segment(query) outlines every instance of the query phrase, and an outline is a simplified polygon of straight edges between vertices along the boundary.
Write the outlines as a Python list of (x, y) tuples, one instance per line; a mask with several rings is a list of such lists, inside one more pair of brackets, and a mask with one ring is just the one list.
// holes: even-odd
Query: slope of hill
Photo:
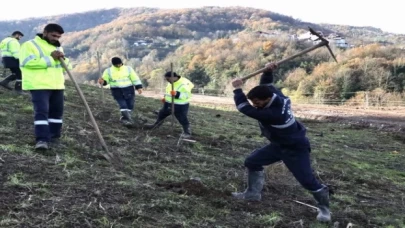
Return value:
[[(388, 93), (403, 93), (405, 86), (405, 63), (403, 51), (405, 40), (404, 36), (386, 33), (377, 28), (319, 24), (312, 24), (266, 10), (240, 7), (206, 7), (194, 9), (178, 9), (168, 10), (148, 8), (116, 9), (92, 11), (91, 12), (38, 19), (19, 21), (18, 25), (30, 32), (39, 31), (46, 22), (57, 22), (62, 24), (67, 31), (62, 40), (66, 54), (73, 60), (74, 74), (80, 82), (94, 82), (99, 76), (99, 66), (102, 70), (110, 66), (111, 57), (120, 56), (139, 73), (145, 85), (156, 88), (161, 82), (161, 75), (173, 63), (176, 71), (182, 75), (187, 75), (197, 84), (196, 89), (205, 88), (216, 94), (225, 94), (230, 91), (226, 86), (231, 78), (250, 73), (262, 67), (266, 62), (279, 60), (296, 53), (313, 44), (299, 39), (301, 34), (307, 32), (307, 25), (327, 35), (333, 33), (346, 38), (338, 42), (347, 42), (358, 47), (347, 50), (332, 45), (333, 50), (339, 60), (339, 64), (328, 63), (331, 59), (327, 51), (322, 48), (281, 65), (276, 76), (276, 82), (285, 87), (296, 97), (311, 96), (328, 100), (332, 99), (342, 103), (355, 96), (358, 91), (377, 91), (375, 95), (379, 100)], [(1, 31), (10, 30), (10, 23), (15, 26), (17, 22), (4, 22), (0, 26)], [(395, 99), (402, 100), (404, 95), (396, 94)]]
[[(104, 105), (101, 99), (101, 91), (83, 84), (82, 88), (109, 148), (121, 156), (123, 168), (115, 168), (99, 156), (100, 148), (97, 138), (83, 107), (70, 82), (68, 82), (66, 108), (63, 131), (62, 146), (52, 151), (56, 154), (47, 156), (32, 151), (33, 141), (32, 106), (29, 97), (14, 97), (10, 92), (0, 89), (1, 100), (0, 105), (0, 227), (208, 227), (330, 227), (315, 222), (316, 212), (309, 207), (293, 202), (296, 200), (313, 205), (313, 198), (303, 190), (288, 172), (282, 163), (266, 168), (266, 182), (261, 203), (248, 203), (235, 201), (231, 198), (230, 192), (244, 189), (244, 175), (243, 160), (253, 149), (265, 145), (267, 141), (260, 137), (256, 122), (231, 110), (220, 110), (191, 106), (190, 116), (196, 143), (184, 142), (178, 145), (179, 126), (172, 127), (169, 119), (161, 128), (151, 131), (145, 131), (140, 128), (128, 129), (121, 126), (118, 120), (119, 112), (114, 101), (108, 95)], [(339, 223), (339, 227), (345, 227), (350, 223), (359, 227), (403, 227), (405, 210), (403, 203), (405, 188), (405, 171), (403, 167), (405, 156), (402, 133), (390, 133), (364, 128), (355, 128), (341, 124), (303, 120), (310, 129), (309, 136), (313, 145), (312, 158), (315, 172), (320, 179), (334, 190), (331, 203), (334, 224)], [(160, 101), (138, 96), (136, 106), (136, 114), (151, 121), (155, 118), (153, 111), (160, 107)]]
[(0, 37), (9, 36), (13, 31), (18, 30), (22, 31), (25, 35), (22, 41), (30, 39), (37, 33), (42, 31), (43, 27), (48, 23), (57, 23), (62, 24), (67, 33), (68, 32), (80, 31), (90, 29), (97, 26), (101, 24), (108, 23), (119, 17), (125, 17), (123, 16), (133, 15), (156, 11), (155, 9), (145, 8), (123, 9), (117, 8), (112, 9), (90, 11), (82, 13), (69, 14), (63, 15), (58, 15), (40, 18), (32, 18), (20, 20), (6, 21), (0, 21)]

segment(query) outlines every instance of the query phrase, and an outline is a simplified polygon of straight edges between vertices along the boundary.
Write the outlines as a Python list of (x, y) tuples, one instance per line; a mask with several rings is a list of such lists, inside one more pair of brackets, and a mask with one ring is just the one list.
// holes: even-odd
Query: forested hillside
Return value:
[[(312, 24), (269, 11), (242, 7), (203, 7), (205, 8), (167, 10), (147, 8), (119, 9), (101, 10), (46, 18), (7, 22), (0, 22), (1, 35), (6, 36), (14, 30), (20, 30), (26, 34), (25, 39), (31, 38), (36, 32), (40, 32), (45, 24), (51, 22), (61, 23), (67, 32), (62, 39), (66, 54), (73, 59), (75, 76), (82, 82), (95, 80), (98, 76), (97, 54), (99, 54), (102, 70), (109, 66), (111, 57), (118, 56), (124, 58), (126, 63), (135, 67), (146, 85), (153, 89), (161, 86), (161, 75), (173, 63), (177, 72), (192, 79), (197, 88), (203, 88), (210, 93), (223, 94), (229, 92), (229, 81), (235, 77), (250, 73), (262, 67), (266, 62), (280, 60), (314, 44), (297, 38), (306, 33), (308, 25), (327, 36), (333, 34), (342, 37), (350, 48), (341, 48), (331, 45), (340, 63), (333, 63), (327, 51), (322, 48), (280, 66), (276, 76), (277, 84), (295, 99), (304, 99), (308, 97), (316, 97), (320, 100), (339, 99), (344, 102), (351, 98), (356, 99), (364, 99), (364, 91), (369, 91), (371, 96), (377, 97), (380, 103), (387, 99), (403, 99), (402, 93), (405, 85), (405, 63), (403, 52), (405, 41), (404, 35), (386, 33), (377, 28), (345, 25)], [(247, 86), (252, 86), (257, 82), (252, 79)]]

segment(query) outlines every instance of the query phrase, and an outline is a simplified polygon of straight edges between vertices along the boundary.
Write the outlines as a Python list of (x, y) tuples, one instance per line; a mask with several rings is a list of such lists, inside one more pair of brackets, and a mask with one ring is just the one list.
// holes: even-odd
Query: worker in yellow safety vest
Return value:
[(138, 94), (142, 94), (142, 88), (143, 88), (141, 80), (132, 67), (123, 64), (122, 59), (118, 57), (113, 57), (111, 61), (113, 66), (108, 68), (103, 72), (103, 76), (98, 80), (99, 84), (104, 86), (108, 84), (110, 85), (110, 89), (113, 97), (117, 102), (119, 106), (121, 115), (120, 122), (124, 125), (128, 126), (134, 124), (130, 113), (133, 111), (135, 102), (135, 90), (137, 90)]
[(20, 94), (22, 93), (21, 82), (21, 72), (19, 64), (19, 59), (20, 45), (19, 40), (24, 36), (22, 32), (18, 31), (14, 31), (11, 36), (6, 38), (1, 41), (0, 46), (1, 53), (2, 57), (2, 60), (4, 67), (10, 69), (12, 74), (8, 76), (2, 81), (1, 80), (0, 85), (12, 91), (12, 87), (8, 86), (10, 82), (16, 80), (14, 87), (16, 92)]
[(64, 94), (65, 84), (64, 70), (59, 59), (63, 58), (70, 69), (69, 61), (65, 56), (59, 40), (64, 32), (63, 28), (57, 24), (49, 24), (44, 27), (43, 33), (37, 34), (35, 38), (22, 44), (19, 57), (22, 74), (22, 86), (23, 90), (30, 91), (34, 108), (34, 121), (36, 141), (35, 149), (44, 151), (49, 149), (49, 143), (59, 144), (59, 139), (61, 136), (62, 120), (64, 105)]
[[(175, 72), (173, 72), (173, 79), (171, 76), (171, 71), (168, 72), (166, 72), (164, 76), (169, 83), (166, 88), (166, 92), (164, 98), (162, 99), (163, 105), (161, 109), (158, 114), (158, 118), (154, 124), (145, 125), (145, 129), (152, 129), (158, 127), (163, 123), (164, 119), (170, 115), (171, 111), (172, 97), (174, 97), (174, 114), (176, 118), (182, 126), (183, 130), (182, 137), (185, 138), (191, 138), (191, 130), (189, 121), (187, 116), (188, 114), (190, 100), (192, 95), (191, 92), (194, 86), (194, 84), (186, 78), (179, 75)], [(172, 91), (172, 83), (174, 89)]]

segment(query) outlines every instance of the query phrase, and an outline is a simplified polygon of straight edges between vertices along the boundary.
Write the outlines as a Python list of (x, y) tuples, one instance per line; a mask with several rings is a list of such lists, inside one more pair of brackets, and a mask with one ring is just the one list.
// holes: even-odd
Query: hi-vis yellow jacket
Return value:
[(0, 44), (0, 48), (2, 57), (13, 57), (17, 59), (19, 58), (20, 44), (18, 40), (16, 38), (12, 37), (8, 37), (4, 39), (3, 39)]
[(135, 86), (136, 90), (142, 88), (142, 83), (139, 77), (131, 66), (121, 65), (123, 66), (119, 67), (112, 66), (106, 69), (103, 73), (102, 79), (107, 82), (110, 86), (110, 88), (125, 88), (131, 86)]
[[(191, 91), (194, 87), (193, 83), (187, 79), (183, 77), (180, 77), (178, 81), (174, 82), (174, 91), (176, 91), (175, 99), (174, 100), (174, 104), (178, 104), (182, 105), (187, 104), (190, 102), (191, 96), (192, 96)], [(165, 96), (165, 101), (169, 103), (172, 103), (172, 94), (171, 96), (172, 84), (170, 83), (167, 84)]]
[[(35, 38), (26, 42), (21, 45), (20, 55), (19, 59), (20, 63), (20, 68), (22, 72), (22, 86), (24, 90), (61, 90), (65, 89), (65, 85), (64, 70), (59, 60), (55, 60), (51, 57), (51, 53), (56, 50), (63, 52), (62, 47), (57, 47), (49, 43), (38, 35)], [(71, 68), (67, 58), (64, 60), (70, 70)]]

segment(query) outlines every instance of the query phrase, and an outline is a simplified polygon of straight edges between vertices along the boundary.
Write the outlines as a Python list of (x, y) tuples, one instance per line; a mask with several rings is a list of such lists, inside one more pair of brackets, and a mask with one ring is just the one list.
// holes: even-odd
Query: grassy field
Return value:
[[(331, 197), (332, 223), (323, 225), (315, 221), (316, 211), (293, 200), (314, 205), (313, 197), (301, 188), (281, 162), (266, 168), (266, 182), (263, 193), (263, 201), (259, 203), (238, 202), (232, 199), (230, 192), (244, 189), (246, 176), (243, 164), (244, 159), (253, 149), (266, 145), (267, 141), (259, 135), (257, 123), (234, 110), (230, 111), (191, 106), (190, 115), (195, 143), (186, 142), (178, 143), (181, 128), (177, 122), (172, 126), (170, 117), (161, 128), (151, 131), (144, 130), (140, 127), (129, 129), (120, 126), (118, 108), (107, 90), (105, 103), (102, 102), (100, 89), (82, 85), (84, 93), (110, 150), (120, 155), (123, 166), (116, 168), (100, 156), (101, 146), (83, 106), (72, 85), (68, 82), (63, 131), (62, 147), (52, 150), (55, 154), (46, 156), (33, 151), (34, 142), (33, 129), (33, 109), (29, 97), (18, 97), (0, 88), (0, 168), (1, 172), (0, 201), (0, 227), (206, 227), (346, 227), (350, 223), (355, 227), (405, 227), (405, 137), (402, 132), (384, 132), (369, 128), (361, 128), (339, 123), (302, 120), (309, 129), (308, 135), (312, 144), (312, 159), (315, 173), (324, 183), (329, 185), (334, 193)], [(152, 122), (156, 117), (154, 113), (161, 105), (158, 100), (137, 96), (135, 116), (141, 116)]]

